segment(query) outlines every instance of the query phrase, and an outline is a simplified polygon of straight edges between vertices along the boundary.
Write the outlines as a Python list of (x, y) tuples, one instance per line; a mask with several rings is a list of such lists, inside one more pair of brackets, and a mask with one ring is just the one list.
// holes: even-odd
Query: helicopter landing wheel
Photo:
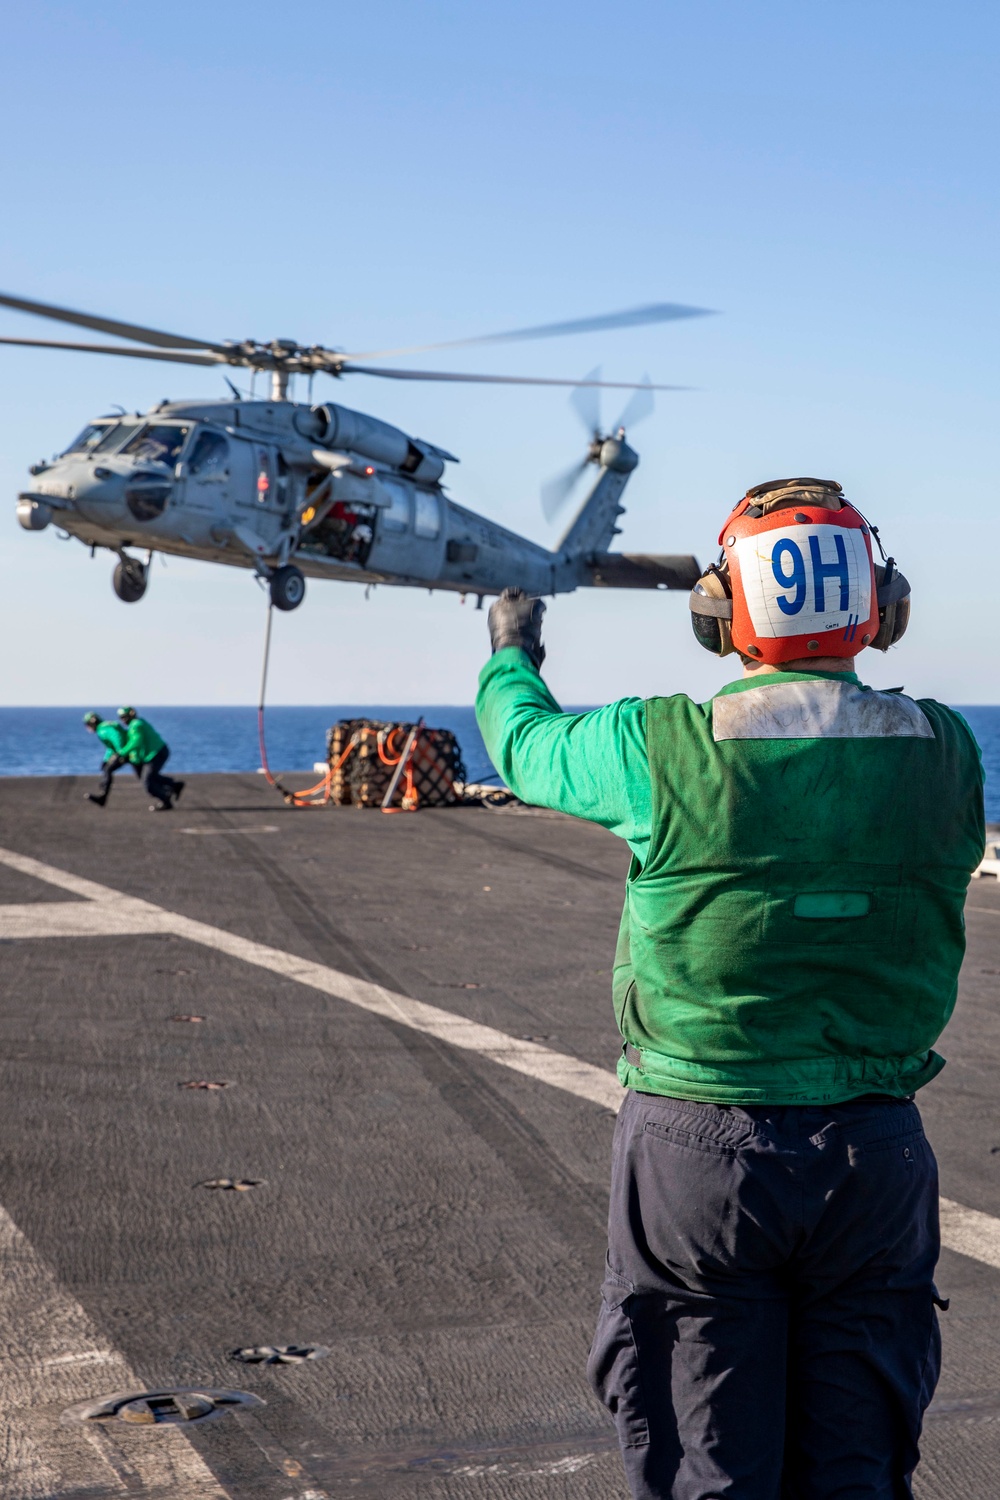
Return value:
[(293, 565), (285, 565), (277, 569), (272, 575), (269, 582), (270, 598), (275, 607), (284, 611), (290, 611), (296, 609), (304, 599), (306, 590), (305, 579), (301, 571)]
[(138, 560), (123, 555), (113, 571), (113, 588), (118, 598), (127, 603), (133, 603), (141, 599), (146, 591), (148, 582), (148, 568)]

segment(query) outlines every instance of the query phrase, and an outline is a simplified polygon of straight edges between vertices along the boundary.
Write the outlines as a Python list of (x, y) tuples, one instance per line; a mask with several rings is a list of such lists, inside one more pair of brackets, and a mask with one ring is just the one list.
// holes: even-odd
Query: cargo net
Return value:
[[(452, 731), (411, 724), (359, 719), (341, 720), (328, 731), (329, 799), (332, 804), (411, 811), (424, 807), (456, 805), (464, 801), (465, 769), (458, 742)], [(385, 800), (395, 777), (396, 781), (390, 800)]]

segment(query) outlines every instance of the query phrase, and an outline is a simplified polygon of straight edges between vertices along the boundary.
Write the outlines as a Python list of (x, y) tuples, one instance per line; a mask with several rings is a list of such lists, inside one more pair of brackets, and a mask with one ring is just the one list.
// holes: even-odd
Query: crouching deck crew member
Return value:
[(86, 794), (88, 800), (103, 808), (110, 794), (114, 773), (128, 762), (122, 751), (128, 734), (123, 725), (111, 720), (103, 720), (95, 711), (84, 714), (83, 722), (89, 731), (95, 733), (104, 748), (105, 753), (103, 758), (98, 792)]
[(127, 706), (118, 709), (118, 716), (127, 731), (127, 736), (121, 753), (145, 776), (146, 790), (157, 800), (151, 804), (151, 811), (170, 811), (183, 792), (185, 782), (163, 774), (163, 768), (170, 754), (169, 748), (149, 721), (139, 716), (135, 707)]

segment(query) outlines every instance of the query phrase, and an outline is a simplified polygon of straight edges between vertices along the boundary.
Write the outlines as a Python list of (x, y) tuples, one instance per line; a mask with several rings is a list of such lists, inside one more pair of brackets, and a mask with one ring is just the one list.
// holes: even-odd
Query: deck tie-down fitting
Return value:
[(106, 1397), (80, 1403), (67, 1409), (60, 1420), (67, 1425), (83, 1422), (108, 1423), (119, 1421), (140, 1426), (171, 1425), (204, 1421), (224, 1415), (227, 1410), (265, 1405), (261, 1398), (251, 1393), (229, 1389), (199, 1388), (168, 1388), (163, 1390), (118, 1392)]
[(327, 1357), (331, 1351), (327, 1346), (309, 1344), (305, 1345), (270, 1346), (252, 1346), (231, 1351), (229, 1358), (248, 1364), (294, 1364)]

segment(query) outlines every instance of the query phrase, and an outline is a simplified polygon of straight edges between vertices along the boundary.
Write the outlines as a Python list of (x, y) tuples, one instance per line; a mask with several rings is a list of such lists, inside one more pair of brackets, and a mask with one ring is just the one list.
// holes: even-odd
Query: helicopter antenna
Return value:
[(235, 400), (240, 403), (243, 400), (242, 393), (228, 377), (223, 377), (225, 382), (232, 392)]

